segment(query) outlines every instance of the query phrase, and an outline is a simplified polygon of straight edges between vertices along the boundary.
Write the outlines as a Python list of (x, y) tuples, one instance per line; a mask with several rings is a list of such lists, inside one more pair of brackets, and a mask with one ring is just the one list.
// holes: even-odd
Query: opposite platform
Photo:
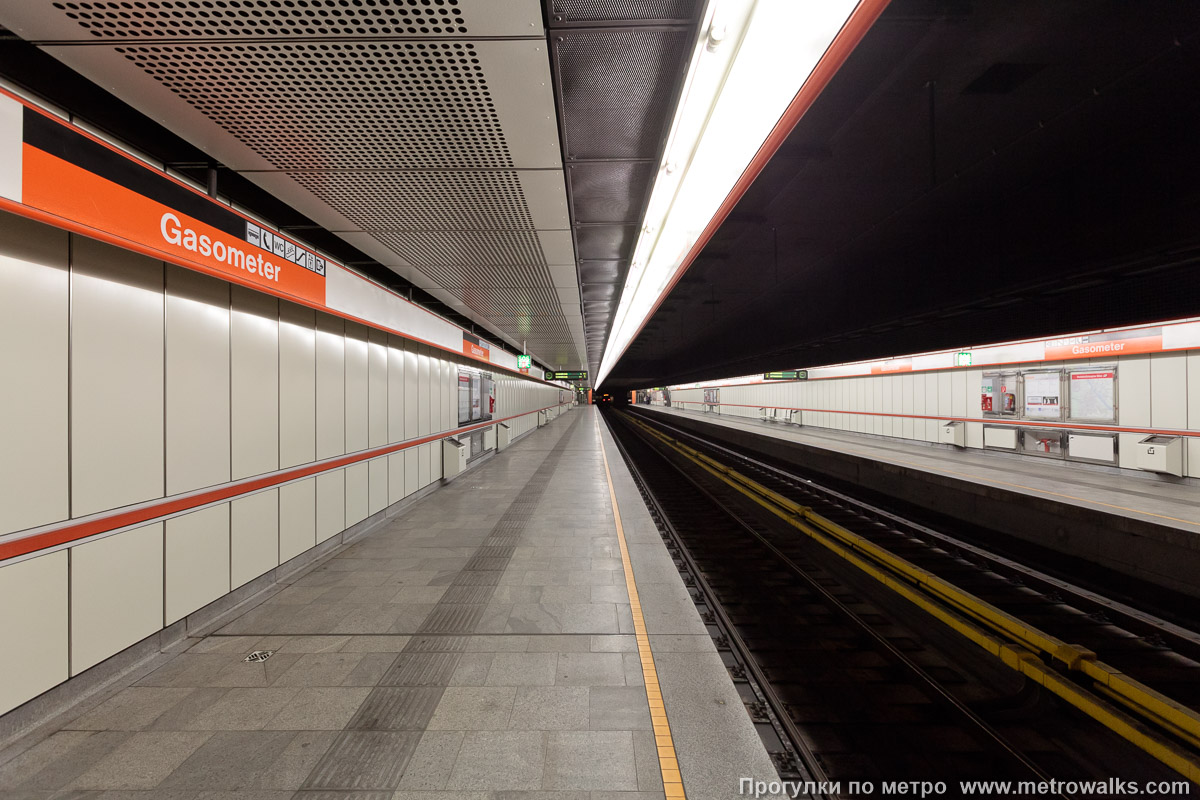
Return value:
[[(380, 530), (340, 548), (154, 670), (77, 708), (50, 732), (31, 737), (0, 770), (0, 796), (43, 800), (61, 797), (307, 800), (417, 800), (421, 798), (587, 800), (736, 797), (740, 778), (778, 779), (724, 666), (596, 410), (581, 407), (526, 437), (401, 513)], [(256, 650), (273, 653), (262, 663), (244, 661)], [(618, 534), (612, 499), (618, 504), (624, 541)], [(635, 582), (632, 608), (626, 577)]]
[(635, 407), (718, 440), (770, 449), (772, 454), (801, 463), (815, 471), (977, 524), (982, 520), (1011, 534), (1189, 594), (1197, 594), (1193, 571), (1200, 565), (1200, 505), (1194, 480), (1171, 480), (1104, 467), (896, 440), (886, 437), (769, 422), (673, 408), (646, 405)]

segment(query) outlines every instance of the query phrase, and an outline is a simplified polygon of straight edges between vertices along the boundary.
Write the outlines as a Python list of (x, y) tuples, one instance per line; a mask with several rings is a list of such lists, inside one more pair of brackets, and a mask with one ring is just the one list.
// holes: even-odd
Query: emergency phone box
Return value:
[(1152, 435), (1139, 441), (1136, 447), (1135, 462), (1137, 469), (1181, 476), (1183, 472), (1183, 438), (1176, 436)]
[(442, 440), (443, 446), (443, 472), (446, 479), (452, 478), (460, 474), (466, 469), (469, 450), (467, 445), (452, 437), (448, 437)]
[(965, 423), (958, 421), (944, 421), (939, 423), (939, 442), (945, 444), (950, 444), (959, 447), (965, 447)]

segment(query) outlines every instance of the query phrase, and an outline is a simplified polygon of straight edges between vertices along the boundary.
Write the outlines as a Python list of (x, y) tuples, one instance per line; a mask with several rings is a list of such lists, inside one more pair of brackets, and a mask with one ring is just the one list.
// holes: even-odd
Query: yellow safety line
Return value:
[(631, 608), (636, 641), (640, 659), (666, 799), (686, 798), (669, 724), (664, 705), (629, 554), (608, 461), (604, 449), (598, 415), (595, 421), (614, 518), (627, 590)]
[(1013, 668), (1041, 685), (1194, 782), (1200, 780), (1200, 764), (1194, 756), (1143, 727), (1141, 723), (1070, 682), (1041, 662), (1038, 652), (1095, 681), (1098, 690), (1149, 721), (1195, 745), (1200, 739), (1200, 714), (1097, 660), (1095, 654), (1045, 633), (920, 568), (856, 534), (636, 419), (634, 423), (742, 494), (767, 509)]

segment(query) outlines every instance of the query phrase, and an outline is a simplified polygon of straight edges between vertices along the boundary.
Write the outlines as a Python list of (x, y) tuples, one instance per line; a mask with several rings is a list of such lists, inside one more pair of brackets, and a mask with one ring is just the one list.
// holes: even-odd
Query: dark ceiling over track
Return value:
[(588, 365), (593, 375), (597, 372), (628, 270), (642, 219), (693, 42), (702, 0), (548, 0), (547, 26), (566, 169), (569, 208), (578, 267)]
[(834, 363), (1196, 315), (1200, 306), (1200, 4), (1168, 1), (894, 0), (617, 364), (604, 389), (639, 387)]

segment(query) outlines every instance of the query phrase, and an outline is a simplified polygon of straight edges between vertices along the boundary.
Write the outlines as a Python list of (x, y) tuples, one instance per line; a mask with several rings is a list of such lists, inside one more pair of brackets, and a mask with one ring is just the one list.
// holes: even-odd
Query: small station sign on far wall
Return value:
[(808, 370), (786, 370), (780, 371), (764, 373), (763, 380), (767, 381), (776, 380), (808, 380)]

